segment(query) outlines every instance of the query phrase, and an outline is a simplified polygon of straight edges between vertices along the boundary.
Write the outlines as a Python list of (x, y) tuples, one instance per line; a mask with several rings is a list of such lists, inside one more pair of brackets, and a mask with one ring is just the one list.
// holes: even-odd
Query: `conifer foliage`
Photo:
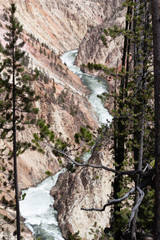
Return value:
[[(114, 101), (115, 105), (113, 114), (114, 118), (113, 122), (113, 151), (115, 164), (116, 176), (114, 183), (114, 199), (123, 199), (123, 196), (129, 192), (129, 187), (134, 186), (136, 191), (131, 197), (133, 205), (128, 201), (114, 205), (114, 213), (112, 225), (112, 229), (115, 240), (124, 239), (128, 239), (137, 240), (137, 231), (142, 234), (142, 232), (148, 233), (152, 233), (153, 216), (147, 220), (145, 218), (146, 226), (144, 220), (146, 209), (142, 201), (143, 197), (145, 204), (144, 191), (147, 197), (151, 196), (149, 209), (153, 209), (153, 196), (154, 190), (147, 186), (151, 184), (150, 175), (154, 176), (154, 169), (151, 168), (154, 166), (154, 102), (153, 73), (152, 68), (153, 64), (152, 47), (152, 29), (150, 5), (150, 1), (132, 0), (128, 0), (123, 4), (127, 11), (125, 28), (119, 28), (115, 25), (113, 29), (109, 28), (104, 30), (103, 41), (107, 41), (107, 37), (105, 40), (105, 35), (115, 38), (121, 35), (124, 40), (121, 71), (118, 72), (117, 69), (107, 69), (107, 67), (100, 64), (93, 64), (89, 63), (87, 67), (103, 70), (106, 74), (115, 79), (115, 92)], [(126, 169), (131, 169), (135, 170), (135, 176), (122, 176), (119, 172)], [(144, 186), (144, 175), (148, 175), (148, 183)], [(142, 205), (138, 215), (138, 210), (141, 203)], [(142, 174), (144, 168), (146, 172)], [(137, 227), (138, 220), (138, 229)]]
[[(19, 200), (18, 182), (17, 161), (17, 156), (22, 153), (28, 148), (30, 147), (30, 143), (26, 142), (21, 142), (17, 141), (17, 131), (23, 131), (25, 128), (25, 124), (31, 124), (34, 114), (38, 112), (38, 109), (34, 108), (32, 104), (38, 99), (35, 95), (31, 87), (31, 83), (36, 77), (36, 75), (32, 76), (32, 77), (27, 73), (22, 64), (25, 53), (23, 50), (24, 42), (21, 38), (23, 29), (21, 25), (15, 16), (16, 12), (16, 7), (14, 3), (11, 3), (10, 8), (6, 10), (7, 22), (6, 27), (7, 31), (4, 37), (6, 44), (5, 46), (0, 45), (0, 51), (3, 59), (0, 65), (0, 73), (1, 71), (0, 80), (0, 113), (1, 111), (0, 120), (0, 136), (3, 143), (0, 148), (0, 152), (1, 156), (0, 161), (0, 167), (2, 176), (1, 183), (0, 181), (1, 187), (2, 203), (7, 207), (11, 207), (15, 208), (16, 212), (16, 232), (13, 234), (17, 235), (17, 240), (20, 240), (20, 223)], [(15, 197), (13, 200), (10, 196), (11, 189), (15, 191)], [(12, 144), (13, 148), (9, 150), (7, 142)], [(4, 188), (5, 186), (7, 190), (3, 196)], [(13, 223), (13, 219), (11, 222)]]
[[(113, 142), (113, 153), (115, 164), (115, 169), (110, 169), (105, 166), (87, 163), (79, 163), (70, 157), (66, 147), (59, 149), (56, 144), (52, 142), (53, 152), (62, 156), (77, 166), (81, 166), (105, 169), (105, 170), (115, 172), (114, 187), (114, 199), (105, 204), (101, 209), (93, 208), (82, 208), (82, 210), (91, 211), (104, 211), (107, 206), (114, 205), (113, 221), (111, 224), (111, 231), (107, 237), (112, 235), (115, 240), (124, 239), (129, 239), (136, 240), (138, 235), (142, 236), (143, 234), (152, 233), (153, 215), (149, 213), (148, 222), (145, 218), (145, 225), (144, 222), (147, 208), (152, 210), (154, 202), (153, 196), (154, 162), (154, 109), (154, 93), (153, 82), (154, 78), (152, 68), (153, 64), (152, 47), (153, 49), (152, 36), (152, 28), (150, 6), (150, 1), (134, 0), (126, 0), (124, 6), (127, 10), (125, 29), (121, 29), (116, 26), (112, 29), (104, 30), (104, 34), (114, 38), (119, 35), (123, 36), (124, 40), (122, 59), (122, 66), (120, 71), (117, 69), (110, 69), (100, 64), (96, 64), (88, 63), (89, 69), (104, 70), (105, 74), (115, 79), (115, 105), (113, 114), (114, 116), (113, 124), (109, 131), (107, 129), (102, 132), (108, 131), (112, 136)], [(39, 126), (42, 133), (49, 138), (50, 131), (47, 133), (42, 130), (47, 128), (44, 123)], [(41, 135), (33, 140), (39, 148), (38, 141), (42, 140)], [(104, 35), (100, 38), (107, 47), (107, 40)], [(77, 133), (74, 140), (79, 144), (79, 136)], [(145, 206), (146, 200), (149, 203), (147, 207)]]
[(156, 167), (155, 176), (155, 213), (154, 232), (155, 240), (160, 240), (160, 1), (158, 0), (153, 0), (151, 1), (152, 9), (153, 30), (153, 34), (154, 64), (154, 79), (155, 99), (155, 129), (156, 127), (155, 136), (155, 169)]
[[(97, 168), (111, 171), (115, 174), (114, 189), (114, 199), (105, 204), (102, 209), (90, 208), (92, 209), (83, 208), (83, 210), (90, 211), (104, 211), (107, 206), (114, 204), (114, 213), (111, 234), (115, 240), (124, 239), (137, 240), (137, 232), (141, 233), (146, 231), (151, 232), (152, 229), (147, 229), (152, 222), (153, 216), (148, 220), (151, 222), (144, 222), (144, 215), (146, 210), (145, 201), (151, 202), (146, 209), (152, 209), (153, 205), (153, 191), (149, 190), (153, 187), (154, 163), (154, 115), (153, 106), (154, 100), (153, 95), (152, 46), (152, 30), (150, 10), (150, 2), (147, 0), (127, 0), (125, 6), (127, 9), (126, 24), (125, 29), (119, 29), (115, 25), (113, 29), (104, 30), (104, 34), (115, 37), (121, 34), (124, 38), (124, 42), (122, 60), (122, 67), (119, 72), (115, 69), (109, 69), (99, 64), (87, 64), (90, 69), (104, 70), (106, 74), (116, 78), (115, 98), (114, 119), (113, 124), (109, 131), (112, 136), (113, 142), (113, 151), (115, 163), (115, 168), (111, 169), (102, 165), (94, 165), (90, 163), (82, 163), (78, 158), (72, 159), (70, 156), (71, 151), (69, 145), (56, 137), (42, 119), (37, 122), (41, 132), (33, 135), (32, 146), (40, 152), (44, 153), (41, 143), (45, 141), (52, 148), (54, 155), (67, 159), (72, 165)], [(0, 46), (0, 51), (3, 55), (3, 60), (0, 66), (0, 109), (1, 113), (0, 118), (0, 135), (2, 140), (13, 143), (13, 149), (8, 149), (6, 144), (0, 145), (0, 152), (1, 155), (0, 168), (3, 177), (0, 185), (7, 188), (8, 195), (11, 189), (15, 191), (15, 200), (8, 200), (7, 195), (2, 195), (2, 201), (5, 206), (15, 207), (16, 211), (17, 239), (20, 240), (20, 225), (19, 202), (17, 167), (17, 156), (25, 151), (31, 144), (27, 142), (17, 142), (16, 135), (16, 131), (23, 131), (25, 124), (32, 124), (32, 118), (39, 109), (33, 108), (32, 104), (36, 99), (30, 83), (36, 76), (29, 76), (26, 72), (22, 65), (25, 53), (22, 49), (25, 44), (21, 39), (23, 29), (21, 25), (15, 17), (16, 9), (15, 4), (12, 3), (6, 14), (8, 22), (6, 26), (7, 30), (5, 36), (6, 46)], [(156, 97), (157, 103), (156, 107), (158, 114), (156, 114), (157, 142), (157, 156), (156, 165), (157, 171), (156, 184), (157, 198), (156, 205), (158, 210), (157, 216), (158, 222), (155, 228), (156, 236), (156, 240), (160, 239), (159, 226), (160, 222), (159, 183), (159, 127), (159, 73), (156, 67), (157, 73), (157, 80), (155, 86)], [(84, 140), (91, 145), (92, 136), (88, 130), (81, 128), (79, 133), (75, 135), (76, 144), (80, 144), (80, 140)], [(122, 205), (121, 202), (129, 197), (132, 194), (130, 201)], [(103, 34), (102, 42), (106, 45), (106, 39)], [(144, 190), (146, 194), (146, 199), (142, 202), (144, 195)], [(79, 239), (77, 232), (73, 237)], [(160, 22), (155, 19), (156, 24)], [(155, 61), (160, 61), (155, 58)]]

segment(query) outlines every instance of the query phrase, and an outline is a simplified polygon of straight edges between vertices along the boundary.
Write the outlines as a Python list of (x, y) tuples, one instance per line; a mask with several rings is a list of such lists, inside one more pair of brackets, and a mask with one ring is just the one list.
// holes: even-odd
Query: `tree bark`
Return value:
[(160, 0), (153, 0), (151, 1), (152, 7), (152, 11), (153, 31), (153, 40), (154, 60), (154, 79), (155, 99), (155, 148), (155, 166), (156, 170), (155, 179), (155, 208), (154, 237), (155, 240), (160, 240)]
[[(121, 100), (118, 104), (117, 100), (116, 102), (118, 106), (118, 110), (119, 116), (115, 119), (114, 120), (114, 126), (117, 128), (114, 130), (118, 132), (118, 134), (114, 134), (114, 148), (115, 154), (114, 152), (115, 158), (115, 163), (118, 164), (114, 167), (118, 172), (122, 167), (125, 155), (125, 140), (126, 136), (125, 131), (126, 127), (125, 126), (125, 118), (123, 115), (123, 110), (125, 105), (127, 94), (126, 87), (127, 89), (128, 80), (129, 62), (130, 43), (130, 39), (126, 36), (124, 38), (124, 44), (122, 60), (122, 67), (124, 67), (126, 71), (124, 78), (121, 78), (119, 94), (119, 99)], [(119, 205), (115, 205), (114, 208), (114, 223), (116, 227), (115, 233), (114, 236), (114, 240), (119, 240), (122, 236), (122, 232), (120, 228), (117, 228), (118, 224), (121, 220), (121, 216), (116, 212), (120, 212), (121, 208)], [(118, 198), (117, 194), (121, 191), (122, 185), (121, 187), (123, 177), (116, 177), (114, 181), (114, 199)], [(129, 22), (126, 18), (126, 25), (125, 29), (126, 31), (131, 29), (131, 22)], [(127, 14), (132, 14), (132, 8), (128, 5)], [(121, 117), (123, 117), (123, 121), (122, 119)]]

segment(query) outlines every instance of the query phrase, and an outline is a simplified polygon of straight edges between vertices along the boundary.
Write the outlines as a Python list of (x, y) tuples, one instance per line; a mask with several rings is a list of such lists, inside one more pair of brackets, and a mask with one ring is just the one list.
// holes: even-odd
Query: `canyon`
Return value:
[[(52, 124), (52, 128), (57, 134), (61, 133), (64, 139), (70, 138), (70, 141), (78, 130), (81, 125), (89, 125), (96, 129), (98, 125), (95, 114), (87, 99), (88, 91), (83, 85), (80, 80), (76, 75), (69, 71), (67, 67), (61, 61), (60, 56), (63, 52), (77, 48), (84, 35), (89, 23), (96, 25), (100, 22), (98, 15), (94, 16), (93, 11), (100, 15), (106, 14), (101, 6), (105, 6), (105, 1), (97, 2), (99, 1), (82, 1), (82, 3), (69, 1), (50, 1), (50, 4), (45, 1), (21, 1), (16, 1), (17, 11), (17, 19), (23, 24), (24, 32), (23, 38), (25, 42), (24, 50), (29, 54), (29, 68), (31, 72), (33, 69), (38, 68), (47, 79), (46, 83), (42, 75), (34, 84), (33, 88), (41, 97), (40, 101), (35, 104), (40, 110), (39, 117), (47, 120), (49, 124)], [(40, 154), (34, 153), (34, 157), (32, 159), (33, 153), (27, 152), (21, 156), (20, 163), (20, 183), (23, 188), (35, 184), (44, 178), (43, 170), (46, 165), (48, 166), (47, 159), (45, 156), (40, 156)], [(1, 43), (4, 44), (5, 22), (4, 24), (5, 17), (4, 8), (9, 7), (9, 1), (1, 1), (0, 12), (1, 27), (0, 36)], [(19, 136), (19, 140), (27, 136), (28, 138), (35, 129), (26, 129), (27, 132)], [(29, 174), (33, 164), (34, 172), (35, 171), (37, 165), (39, 169), (33, 173), (32, 181)], [(72, 116), (71, 111), (71, 107), (78, 109), (76, 115)], [(27, 180), (21, 181), (22, 177), (29, 175), (29, 181)], [(29, 158), (32, 163), (27, 163), (30, 167), (26, 166), (26, 159)], [(57, 164), (53, 171), (55, 172), (59, 169)], [(76, 18), (78, 10), (80, 14), (78, 18)], [(65, 36), (69, 36), (70, 39), (66, 40)], [(40, 53), (40, 48), (42, 48), (43, 53)], [(64, 102), (63, 95), (67, 96), (66, 97)], [(66, 44), (66, 48), (61, 46)], [(65, 27), (62, 22), (67, 25)]]
[[(51, 193), (55, 199), (54, 206), (58, 213), (58, 217), (59, 225), (62, 231), (63, 237), (68, 240), (68, 233), (70, 232), (73, 234), (79, 232), (79, 236), (83, 239), (99, 239), (103, 234), (104, 229), (109, 228), (110, 226), (111, 209), (109, 206), (104, 212), (88, 211), (81, 210), (81, 208), (97, 208), (101, 209), (106, 202), (109, 200), (112, 193), (111, 186), (113, 179), (113, 174), (104, 170), (91, 168), (78, 167), (74, 173), (65, 172), (65, 173), (60, 175), (56, 185), (52, 188)], [(113, 167), (112, 156), (111, 152), (109, 150), (110, 143), (108, 140), (107, 135), (101, 144), (99, 143), (99, 151), (93, 151), (91, 159), (89, 159), (89, 162), (96, 165), (102, 164), (106, 166), (111, 168)]]
[[(106, 65), (109, 68), (117, 68), (117, 60), (119, 61), (118, 63), (118, 67), (120, 67), (121, 63), (122, 54), (123, 38), (121, 35), (114, 37), (105, 34), (104, 30), (113, 29), (115, 25), (117, 28), (121, 29), (125, 28), (125, 22), (126, 8), (123, 7), (123, 1), (118, 1), (116, 0), (111, 3), (106, 4), (108, 5), (108, 11), (106, 17), (103, 22), (95, 27), (92, 26), (88, 28), (88, 29), (83, 39), (80, 44), (79, 49), (79, 50), (75, 63), (77, 66), (81, 67), (83, 71), (88, 72), (89, 72), (89, 68), (83, 66), (85, 66), (89, 63), (93, 63)], [(104, 75), (102, 72), (98, 71), (92, 70), (92, 73), (98, 75), (102, 74)]]
[[(107, 37), (108, 45), (104, 46), (100, 38), (104, 28), (112, 27), (116, 24), (123, 27), (125, 23), (125, 10), (122, 6), (121, 1), (92, 0), (86, 1), (82, 0), (78, 1), (67, 0), (63, 1), (27, 0), (28, 1), (16, 0), (17, 12), (17, 18), (23, 24), (24, 32), (22, 37), (26, 43), (24, 49), (27, 53), (29, 57), (28, 69), (31, 73), (36, 67), (42, 73), (32, 86), (38, 96), (40, 96), (40, 100), (36, 102), (36, 106), (40, 109), (38, 117), (47, 121), (57, 136), (62, 136), (63, 140), (67, 141), (72, 145), (74, 141), (74, 134), (78, 132), (81, 126), (90, 126), (91, 131), (96, 131), (99, 127), (98, 119), (93, 108), (88, 100), (89, 91), (82, 83), (79, 77), (72, 73), (62, 61), (60, 57), (64, 52), (75, 49), (79, 49), (76, 61), (76, 65), (81, 67), (89, 62), (106, 64), (110, 67), (115, 67), (117, 63), (114, 59), (118, 55), (121, 60), (122, 44), (122, 39), (120, 36), (114, 41)], [(110, 208), (103, 213), (88, 213), (80, 210), (81, 207), (100, 207), (105, 204), (111, 193), (111, 184), (112, 174), (99, 170), (78, 168), (75, 173), (71, 174), (67, 172), (60, 175), (57, 185), (52, 189), (51, 193), (55, 199), (55, 207), (58, 211), (58, 220), (64, 237), (67, 238), (68, 231), (74, 233), (80, 230), (80, 236), (84, 239), (90, 240), (93, 237), (89, 233), (95, 222), (99, 222), (96, 228), (100, 232), (99, 225), (103, 228), (109, 227)], [(56, 156), (52, 153), (52, 149), (46, 146), (47, 154), (43, 155), (34, 151), (28, 150), (18, 157), (19, 187), (20, 191), (31, 186), (34, 186), (47, 177), (45, 173), (47, 169), (53, 174), (59, 171), (61, 167)], [(112, 167), (112, 156), (109, 151), (109, 147), (110, 143), (105, 139), (98, 152), (94, 152), (91, 161), (94, 163), (102, 163)], [(10, 1), (0, 0), (0, 42), (4, 44), (3, 36), (6, 31), (4, 22), (5, 18), (5, 13), (3, 9), (9, 6)], [(36, 127), (29, 127), (17, 136), (19, 140), (31, 140), (33, 133), (37, 131)], [(25, 236), (26, 233), (23, 235), (25, 239), (33, 239), (30, 235)], [(10, 208), (6, 214), (10, 215)], [(12, 148), (7, 142), (9, 148)], [(88, 72), (87, 68), (83, 69)]]

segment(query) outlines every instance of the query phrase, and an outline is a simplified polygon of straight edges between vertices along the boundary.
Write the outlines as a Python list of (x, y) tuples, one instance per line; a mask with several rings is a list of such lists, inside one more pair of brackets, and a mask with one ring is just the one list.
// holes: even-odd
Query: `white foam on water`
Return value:
[(54, 200), (50, 193), (51, 188), (55, 185), (57, 180), (60, 173), (64, 171), (64, 169), (53, 176), (48, 178), (41, 183), (36, 187), (29, 188), (29, 189), (22, 192), (22, 194), (26, 192), (26, 196), (24, 200), (20, 201), (20, 210), (21, 214), (25, 219), (25, 223), (28, 228), (37, 236), (40, 234), (41, 236), (41, 230), (43, 233), (43, 239), (47, 240), (51, 239), (59, 240), (63, 240), (60, 230), (58, 227), (57, 217), (57, 213), (54, 209), (53, 206)]
[(93, 76), (82, 72), (79, 67), (75, 66), (74, 63), (78, 50), (74, 50), (63, 54), (61, 58), (63, 63), (66, 64), (69, 69), (69, 70), (73, 72), (80, 77), (84, 85), (88, 87), (88, 89), (92, 92), (90, 96), (89, 97), (89, 101), (93, 107), (99, 119), (99, 123), (102, 124), (109, 124), (112, 120), (112, 116), (111, 116), (106, 108), (104, 108), (103, 104), (100, 98), (97, 97), (97, 95), (100, 95), (104, 93), (107, 93), (107, 83), (105, 80), (98, 77)]
[[(20, 201), (20, 210), (21, 214), (25, 219), (25, 223), (27, 227), (31, 230), (36, 237), (41, 236), (42, 240), (64, 240), (58, 226), (57, 217), (57, 213), (53, 207), (54, 199), (50, 196), (50, 192), (51, 188), (55, 185), (57, 180), (60, 173), (64, 171), (64, 169), (53, 176), (48, 178), (41, 183), (36, 187), (30, 188), (22, 193), (26, 193), (26, 196), (24, 200)], [(112, 116), (108, 112), (108, 111), (103, 105), (102, 100), (96, 96), (107, 92), (107, 82), (104, 80), (97, 77), (86, 74), (81, 71), (80, 68), (74, 65), (75, 58), (77, 54), (78, 50), (73, 50), (73, 51), (65, 53), (61, 58), (63, 62), (67, 65), (69, 69), (80, 77), (84, 85), (88, 87), (88, 89), (92, 92), (89, 97), (89, 101), (93, 107), (99, 119), (100, 124), (107, 124), (112, 121)], [(85, 153), (84, 159), (86, 162), (92, 153)]]

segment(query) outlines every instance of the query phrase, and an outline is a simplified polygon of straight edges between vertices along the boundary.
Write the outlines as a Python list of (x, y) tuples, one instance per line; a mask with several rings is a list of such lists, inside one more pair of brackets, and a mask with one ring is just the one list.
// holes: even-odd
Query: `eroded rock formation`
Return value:
[[(59, 1), (53, 0), (48, 2), (40, 0), (36, 1), (30, 0), (24, 1), (20, 0), (16, 1), (18, 19), (23, 24), (24, 30), (23, 38), (26, 42), (24, 49), (29, 55), (29, 71), (32, 72), (36, 67), (42, 74), (33, 87), (36, 92), (42, 98), (35, 104), (40, 110), (39, 117), (45, 119), (52, 127), (56, 134), (61, 134), (64, 140), (68, 139), (72, 143), (74, 134), (76, 133), (81, 125), (90, 125), (93, 129), (98, 127), (95, 114), (90, 104), (87, 99), (88, 92), (78, 77), (68, 70), (66, 66), (62, 64), (59, 54), (67, 50), (77, 48), (87, 29), (89, 24), (95, 25), (102, 22), (105, 12), (105, 1), (68, 1)], [(54, 172), (58, 171), (59, 167), (55, 157), (52, 156), (54, 160), (54, 164), (50, 164), (47, 156), (40, 155), (39, 153), (27, 151), (19, 159), (19, 173), (20, 188), (25, 188), (42, 180), (45, 176), (46, 167)], [(6, 30), (4, 21), (6, 18), (3, 8), (9, 6), (9, 1), (0, 0), (0, 19), (1, 23), (0, 28), (0, 39), (2, 44), (5, 44), (3, 37)], [(23, 134), (19, 134), (20, 139), (29, 138), (35, 130), (30, 128)]]
[[(108, 9), (108, 14), (102, 24), (99, 25), (95, 27), (89, 27), (85, 36), (80, 45), (78, 53), (76, 60), (76, 65), (80, 66), (85, 72), (86, 72), (90, 71), (88, 69), (83, 67), (83, 65), (87, 65), (89, 61), (91, 63), (103, 64), (107, 66), (108, 67), (117, 67), (117, 59), (119, 59), (119, 66), (121, 63), (123, 39), (122, 35), (114, 38), (109, 36), (105, 36), (104, 29), (113, 28), (115, 24), (118, 28), (124, 28), (125, 26), (125, 14), (126, 10), (122, 5), (122, 1), (117, 0), (115, 1), (108, 1), (107, 5)], [(106, 43), (105, 46), (102, 40), (102, 37), (103, 35), (106, 39)]]
[[(73, 233), (78, 232), (82, 239), (87, 240), (91, 240), (94, 236), (94, 232), (97, 236), (98, 240), (104, 229), (109, 226), (110, 222), (110, 207), (103, 212), (89, 212), (81, 210), (82, 207), (89, 208), (95, 207), (96, 208), (102, 208), (105, 203), (107, 202), (111, 195), (111, 183), (113, 180), (113, 174), (104, 170), (99, 170), (91, 168), (84, 168), (78, 167), (75, 173), (66, 172), (63, 174), (61, 174), (55, 187), (53, 187), (51, 191), (51, 195), (53, 195), (55, 200), (54, 205), (58, 212), (58, 219), (64, 238), (67, 239), (68, 233), (69, 231)], [(109, 150), (110, 143), (106, 137), (103, 142), (99, 146), (99, 151), (95, 150), (90, 161), (91, 163), (96, 164), (103, 164), (109, 167), (113, 167), (112, 160), (112, 156)]]
[[(121, 37), (112, 44), (108, 38), (108, 48), (104, 47), (100, 37), (104, 28), (111, 27), (117, 23), (121, 26), (124, 24), (123, 9), (120, 8), (114, 15), (113, 21), (113, 10), (121, 5), (119, 0), (112, 1), (100, 0), (83, 0), (79, 1), (65, 0), (66, 1), (58, 0), (17, 0), (17, 17), (23, 25), (25, 30), (23, 37), (26, 43), (25, 49), (29, 55), (29, 71), (33, 71), (36, 67), (45, 75), (38, 79), (33, 86), (34, 89), (41, 97), (40, 101), (36, 102), (36, 106), (40, 109), (39, 117), (45, 119), (49, 123), (56, 134), (62, 135), (64, 140), (68, 139), (72, 144), (74, 135), (78, 130), (81, 125), (89, 125), (92, 129), (96, 129), (98, 125), (94, 112), (86, 97), (88, 92), (81, 82), (79, 78), (69, 71), (66, 66), (62, 64), (60, 56), (63, 52), (78, 48), (78, 47), (86, 32), (86, 35), (80, 46), (79, 54), (77, 60), (77, 64), (80, 65), (90, 62), (105, 63), (110, 64), (115, 63), (114, 54), (121, 56), (121, 45), (117, 46), (122, 41)], [(69, 229), (72, 233), (79, 231), (83, 239), (91, 240), (93, 236), (88, 233), (96, 221), (101, 228), (107, 227), (109, 223), (110, 212), (108, 208), (104, 213), (85, 212), (80, 210), (81, 206), (88, 207), (102, 207), (107, 200), (111, 192), (111, 182), (112, 175), (104, 171), (89, 169), (77, 169), (75, 173), (71, 174), (67, 173), (61, 176), (56, 186), (52, 191), (55, 198), (55, 206), (59, 213), (58, 217), (64, 236), (66, 237)], [(19, 185), (20, 189), (34, 185), (46, 177), (45, 171), (49, 170), (56, 173), (60, 168), (56, 158), (48, 148), (48, 153), (45, 155), (29, 150), (19, 157), (18, 161), (19, 175)], [(100, 162), (111, 165), (111, 156), (107, 148), (107, 142), (104, 142), (99, 152), (94, 154), (92, 161), (96, 163)], [(3, 7), (9, 6), (9, 0), (0, 0), (0, 40), (4, 45), (3, 35), (5, 32)], [(36, 127), (27, 129), (24, 133), (18, 134), (18, 138), (28, 140), (36, 130)]]
[[(26, 43), (23, 49), (28, 53), (29, 59), (28, 67), (31, 74), (36, 67), (41, 72), (40, 77), (32, 86), (36, 93), (40, 95), (40, 99), (35, 105), (40, 108), (39, 117), (45, 119), (50, 124), (56, 135), (62, 134), (64, 140), (68, 140), (71, 144), (73, 141), (73, 137), (81, 125), (89, 125), (94, 129), (98, 126), (94, 111), (92, 109), (90, 104), (87, 99), (88, 92), (81, 82), (79, 78), (69, 71), (66, 66), (62, 64), (60, 57), (62, 52), (71, 50), (77, 48), (86, 31), (89, 24), (95, 25), (103, 20), (98, 15), (104, 16), (104, 12), (100, 5), (106, 1), (97, 2), (99, 1), (54, 1), (49, 1), (18, 0), (16, 2), (18, 19), (23, 24), (24, 30), (23, 38)], [(35, 151), (27, 150), (25, 153), (18, 157), (19, 187), (20, 190), (36, 184), (41, 181), (46, 177), (45, 171), (49, 170), (54, 173), (61, 169), (56, 158), (52, 153), (51, 149), (48, 149), (47, 154), (43, 155)], [(3, 9), (9, 6), (10, 0), (0, 0), (0, 42), (5, 46), (4, 35), (6, 31), (5, 26), (6, 15)], [(24, 140), (31, 140), (33, 133), (38, 130), (34, 127), (30, 127), (23, 132), (18, 134), (17, 139)], [(10, 143), (6, 143), (9, 149), (13, 148)], [(9, 229), (10, 233), (14, 232), (15, 227)], [(7, 209), (6, 216), (10, 214), (10, 209)], [(24, 239), (31, 239), (27, 234)], [(15, 195), (12, 191), (10, 195)]]
[[(93, 234), (96, 233), (96, 239), (99, 239), (101, 230), (99, 229), (109, 227), (110, 221), (110, 208), (108, 208), (103, 212), (90, 212), (82, 211), (81, 207), (91, 208), (93, 207), (100, 208), (110, 199), (111, 190), (112, 174), (102, 170), (78, 168), (75, 173), (66, 173), (61, 175), (56, 185), (51, 192), (55, 199), (54, 207), (58, 210), (58, 219), (64, 238), (67, 239), (68, 233), (69, 231), (73, 233), (80, 232), (81, 239), (88, 240), (93, 239)], [(91, 26), (89, 27), (85, 36), (80, 45), (78, 55), (75, 63), (82, 68), (85, 72), (89, 72), (87, 68), (83, 68), (88, 62), (95, 63), (100, 63), (106, 65), (109, 67), (120, 67), (121, 63), (123, 40), (122, 36), (117, 37), (114, 39), (110, 37), (106, 37), (106, 45), (105, 47), (100, 37), (104, 34), (104, 29), (113, 28), (115, 24), (120, 28), (125, 28), (125, 16), (126, 10), (122, 5), (122, 1), (108, 1), (107, 4), (108, 10), (108, 14), (103, 23), (95, 27)], [(105, 165), (109, 163), (112, 168), (112, 155), (108, 149), (109, 144), (104, 140), (99, 152), (95, 152), (90, 160), (97, 164), (101, 163)], [(114, 81), (113, 78), (110, 82), (110, 90), (114, 91)], [(102, 73), (93, 71), (93, 74), (100, 74)], [(95, 222), (99, 224), (93, 227)], [(113, 104), (112, 99), (109, 104)], [(117, 59), (119, 59), (118, 65), (117, 63)], [(108, 107), (107, 101), (106, 106)]]
[[(17, 15), (20, 21), (24, 26), (25, 32), (32, 34), (36, 39), (39, 38), (40, 42), (43, 42), (50, 46), (54, 49), (56, 53), (60, 53), (74, 49), (78, 47), (80, 42), (83, 38), (89, 26), (95, 26), (103, 21), (105, 17), (107, 10), (106, 1), (104, 0), (98, 1), (100, 0), (80, 0), (82, 1), (74, 0), (76, 1), (68, 0), (52, 0), (48, 1), (40, 0), (17, 0), (16, 3), (18, 10)], [(10, 0), (0, 0), (1, 8), (4, 6), (7, 7)]]

